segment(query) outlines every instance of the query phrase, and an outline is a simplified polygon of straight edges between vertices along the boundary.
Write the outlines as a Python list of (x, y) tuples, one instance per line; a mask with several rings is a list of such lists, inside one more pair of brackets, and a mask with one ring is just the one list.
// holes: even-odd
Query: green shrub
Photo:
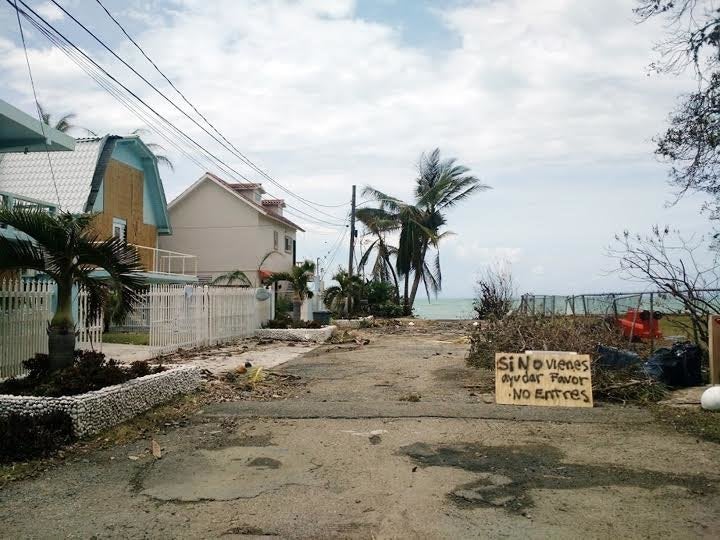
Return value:
[(273, 329), (315, 329), (323, 327), (318, 321), (294, 321), (288, 316), (280, 315), (264, 324), (262, 328)]
[(16, 414), (0, 415), (0, 462), (16, 461), (47, 456), (59, 448), (73, 442), (74, 438), (71, 418), (65, 413), (59, 411), (33, 416)]
[(387, 318), (395, 318), (403, 316), (403, 308), (402, 306), (392, 302), (388, 302), (382, 304), (369, 306), (369, 313), (374, 316), (378, 317)]
[(0, 384), (0, 394), (30, 395), (54, 397), (75, 395), (122, 383), (131, 379), (166, 370), (163, 366), (150, 366), (146, 361), (137, 361), (127, 367), (111, 359), (107, 360), (104, 354), (94, 351), (75, 351), (75, 358), (72, 365), (57, 371), (50, 371), (48, 356), (40, 354), (22, 363), (28, 372), (27, 376), (20, 378), (11, 378)]
[(293, 310), (293, 304), (292, 300), (283, 295), (278, 295), (276, 299), (275, 310), (277, 314), (282, 314), (291, 313)]

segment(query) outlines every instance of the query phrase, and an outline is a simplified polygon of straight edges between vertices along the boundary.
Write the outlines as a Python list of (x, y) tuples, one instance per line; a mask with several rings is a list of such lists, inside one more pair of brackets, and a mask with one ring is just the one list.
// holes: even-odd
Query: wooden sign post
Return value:
[(496, 404), (574, 407), (593, 407), (590, 356), (564, 352), (530, 352), (528, 353), (497, 353), (495, 358), (496, 376)]
[(720, 384), (720, 315), (715, 314), (709, 316), (708, 329), (709, 366), (710, 370), (710, 384), (715, 385)]

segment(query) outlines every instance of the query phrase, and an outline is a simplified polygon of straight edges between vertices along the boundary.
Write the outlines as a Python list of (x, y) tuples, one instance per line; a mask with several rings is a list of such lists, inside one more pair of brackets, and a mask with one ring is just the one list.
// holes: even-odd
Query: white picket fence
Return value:
[(184, 285), (151, 285), (148, 295), (150, 331), (149, 344), (159, 353), (168, 353), (183, 348), (191, 348), (215, 344), (249, 336), (272, 316), (272, 300), (260, 301), (256, 299), (256, 288), (219, 287)]
[[(22, 362), (32, 357), (37, 353), (48, 353), (47, 324), (52, 317), (56, 290), (56, 285), (52, 282), (23, 282), (19, 280), (5, 280), (0, 282), (0, 379), (24, 373)], [(103, 325), (101, 317), (89, 326), (85, 324), (87, 309), (87, 295), (81, 291), (78, 298), (77, 348), (101, 350)]]

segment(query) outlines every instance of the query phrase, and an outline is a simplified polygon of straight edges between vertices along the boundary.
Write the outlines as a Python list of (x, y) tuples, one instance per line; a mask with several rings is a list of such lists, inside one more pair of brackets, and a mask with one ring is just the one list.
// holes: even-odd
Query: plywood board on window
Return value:
[(521, 353), (497, 353), (495, 358), (496, 378), (496, 404), (572, 407), (593, 407), (592, 395), (591, 362), (589, 355), (581, 355), (561, 352), (557, 353), (538, 352), (529, 354)]
[[(113, 218), (120, 218), (125, 220), (127, 225), (126, 242), (140, 246), (157, 247), (157, 230), (155, 226), (144, 223), (144, 175), (142, 171), (115, 160), (110, 160), (104, 176), (103, 189), (103, 210), (96, 218), (94, 223), (95, 229), (102, 238), (112, 237)], [(153, 254), (151, 250), (141, 250), (139, 252), (143, 267), (147, 270), (153, 270)]]

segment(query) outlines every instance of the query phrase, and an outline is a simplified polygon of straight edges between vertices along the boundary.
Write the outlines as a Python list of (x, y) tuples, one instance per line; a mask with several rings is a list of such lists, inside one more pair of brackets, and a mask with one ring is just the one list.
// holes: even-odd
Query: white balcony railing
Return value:
[(197, 256), (168, 250), (133, 244), (141, 258), (143, 263), (148, 271), (157, 273), (193, 276), (197, 276)]

